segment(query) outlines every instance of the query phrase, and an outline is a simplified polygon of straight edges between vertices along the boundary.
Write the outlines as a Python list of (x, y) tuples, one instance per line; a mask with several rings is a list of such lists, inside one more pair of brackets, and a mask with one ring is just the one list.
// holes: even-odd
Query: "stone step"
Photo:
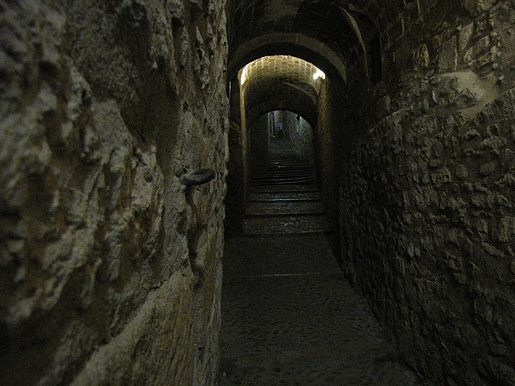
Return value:
[(261, 170), (257, 170), (251, 174), (251, 184), (274, 184), (281, 185), (294, 183), (301, 184), (313, 183), (313, 165), (309, 162), (297, 156), (287, 155), (273, 155), (269, 157), (269, 163), (268, 168)]
[(268, 167), (269, 170), (278, 170), (292, 168), (299, 168), (312, 169), (312, 165), (308, 163), (297, 163), (291, 162), (287, 163), (281, 162), (269, 162)]
[(285, 167), (269, 168), (265, 170), (256, 170), (253, 176), (267, 175), (270, 174), (275, 174), (296, 173), (311, 173), (313, 169), (312, 167), (302, 167), (298, 166), (300, 167)]
[(251, 177), (251, 181), (253, 181), (257, 182), (269, 179), (283, 179), (288, 180), (286, 179), (307, 178), (313, 178), (313, 174), (310, 170), (309, 172), (288, 172), (274, 173), (270, 173), (258, 175), (252, 175)]
[(297, 168), (295, 169), (291, 168), (285, 169), (269, 170), (258, 172), (251, 175), (253, 179), (262, 178), (272, 176), (283, 176), (308, 175), (312, 175), (312, 168)]
[(296, 156), (281, 154), (269, 156), (269, 166), (266, 170), (257, 171), (251, 175), (250, 185), (251, 191), (245, 212), (244, 231), (245, 235), (276, 235), (322, 233), (329, 232), (329, 226), (319, 192), (314, 185), (313, 169), (312, 164), (303, 159)]
[(292, 174), (278, 175), (273, 175), (258, 177), (253, 177), (251, 178), (251, 182), (256, 183), (262, 183), (268, 181), (282, 181), (280, 182), (290, 181), (301, 180), (299, 179), (305, 180), (310, 179), (308, 180), (313, 180), (313, 178), (312, 174), (304, 173), (306, 174), (296, 174), (290, 175)]
[(267, 185), (274, 184), (281, 185), (304, 184), (308, 185), (313, 184), (314, 181), (313, 178), (298, 178), (294, 179), (268, 179), (261, 181), (255, 182), (251, 182), (251, 186)]
[(276, 185), (270, 184), (272, 185), (258, 185), (250, 187), (250, 193), (268, 193), (285, 192), (283, 193), (290, 192), (318, 192), (318, 188), (314, 185), (297, 185), (293, 184), (287, 185)]
[(289, 214), (293, 215), (300, 214), (324, 214), (324, 207), (321, 201), (280, 201), (276, 202), (249, 202), (244, 213), (248, 216), (261, 216), (268, 215)]
[(244, 235), (267, 235), (290, 234), (327, 233), (331, 230), (327, 219), (325, 215), (316, 214), (318, 215), (292, 215), (270, 216), (265, 217), (259, 216), (249, 216), (245, 218), (244, 225)]
[(274, 192), (254, 193), (250, 193), (248, 202), (261, 201), (266, 201), (271, 202), (278, 201), (317, 201), (321, 200), (320, 192), (315, 191), (307, 191), (303, 192)]

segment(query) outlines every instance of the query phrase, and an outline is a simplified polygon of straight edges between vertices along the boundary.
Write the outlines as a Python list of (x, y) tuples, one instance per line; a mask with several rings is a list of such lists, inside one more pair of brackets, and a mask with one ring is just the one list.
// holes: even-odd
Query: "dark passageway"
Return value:
[(377, 386), (426, 385), (402, 361), (392, 340), (373, 317), (365, 299), (352, 289), (336, 262), (328, 240), (330, 229), (321, 196), (314, 179), (314, 168), (308, 156), (296, 154), (294, 141), (289, 140), (289, 126), (280, 126), (281, 133), (270, 140), (266, 167), (261, 162), (251, 163), (249, 195), (245, 210), (243, 235), (225, 239), (224, 266), (224, 282), (222, 294), (222, 318), (220, 386), (273, 386), (280, 385), (303, 386), (344, 386), (373, 385)]
[(515, 0), (0, 0), (0, 383), (12, 386), (121, 386), (344, 385), (515, 386)]
[[(245, 211), (252, 193), (253, 130), (259, 117), (274, 110), (288, 110), (305, 118), (313, 128), (313, 159), (316, 181), (327, 217), (327, 240), (346, 279), (364, 296), (375, 318), (394, 336), (400, 360), (416, 371), (444, 385), (515, 385), (513, 364), (515, 297), (513, 290), (514, 213), (512, 168), (515, 145), (513, 134), (513, 70), (508, 70), (515, 60), (508, 52), (514, 48), (513, 2), (457, 1), (379, 1), (371, 0), (299, 1), (250, 0), (230, 2), (228, 78), (230, 82), (231, 158), (228, 165), (227, 235), (245, 233)], [(227, 259), (245, 272), (246, 255), (242, 250), (232, 253), (231, 238), (227, 238)], [(254, 365), (270, 377), (271, 364)], [(303, 60), (317, 68), (307, 76)], [(230, 305), (237, 301), (237, 294), (226, 293)], [(266, 161), (263, 151), (257, 158)]]

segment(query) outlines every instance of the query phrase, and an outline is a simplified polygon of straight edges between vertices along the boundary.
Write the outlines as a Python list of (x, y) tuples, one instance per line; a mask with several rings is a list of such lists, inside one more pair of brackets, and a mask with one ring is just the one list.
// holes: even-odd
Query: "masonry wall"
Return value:
[(340, 264), (339, 207), (339, 186), (340, 168), (344, 161), (343, 157), (348, 150), (349, 143), (343, 138), (342, 134), (346, 132), (346, 123), (341, 119), (342, 107), (342, 96), (347, 91), (343, 89), (343, 85), (339, 82), (329, 79), (322, 84), (318, 106), (318, 118), (316, 127), (314, 129), (314, 140), (316, 175), (332, 231), (330, 236), (331, 240), (331, 245), (337, 260)]
[(515, 238), (514, 179), (515, 129), (515, 3), (511, 1), (414, 2), (407, 4), (395, 23), (381, 25), (383, 52), (383, 81), (370, 85), (366, 93), (357, 90), (368, 80), (355, 72), (355, 104), (349, 104), (349, 111), (360, 112), (354, 118), (348, 117), (347, 124), (352, 134), (353, 151), (345, 156), (340, 199), (342, 256), (346, 273), (368, 298), (377, 316), (394, 331), (406, 362), (418, 370), (447, 385), (515, 385), (515, 262), (514, 258)]
[(227, 165), (228, 172), (227, 181), (227, 193), (225, 202), (227, 208), (225, 226), (226, 234), (240, 234), (243, 230), (243, 224), (248, 183), (249, 174), (248, 155), (250, 139), (247, 130), (245, 109), (242, 106), (242, 91), (240, 88), (240, 80), (236, 78), (230, 82), (231, 95), (230, 100), (230, 110), (229, 117), (230, 123), (229, 138), (229, 159)]
[(268, 167), (269, 137), (269, 120), (268, 113), (260, 117), (252, 123), (247, 135), (249, 136), (250, 145), (249, 160), (250, 175), (261, 172)]
[(287, 112), (284, 117), (284, 122), (283, 127), (289, 128), (290, 132), (289, 136), (292, 144), (293, 150), (297, 155), (306, 158), (314, 163), (314, 146), (313, 139), (314, 141), (313, 131), (310, 124), (305, 119), (299, 115), (291, 112)]
[[(138, 0), (110, 1), (90, 0), (82, 1), (14, 1), (0, 4), (0, 378), (5, 385), (213, 385), (217, 369), (221, 271), (228, 120), (228, 103), (225, 91), (226, 43), (224, 1)], [(180, 176), (198, 168), (214, 168), (215, 180), (185, 192), (181, 189)]]

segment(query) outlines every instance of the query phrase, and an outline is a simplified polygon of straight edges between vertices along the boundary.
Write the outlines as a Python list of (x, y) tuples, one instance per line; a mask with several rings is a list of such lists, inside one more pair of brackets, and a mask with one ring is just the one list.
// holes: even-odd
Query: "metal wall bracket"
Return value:
[(182, 176), (180, 180), (181, 184), (181, 188), (184, 192), (188, 187), (204, 184), (214, 179), (216, 174), (213, 169), (199, 169), (188, 173)]

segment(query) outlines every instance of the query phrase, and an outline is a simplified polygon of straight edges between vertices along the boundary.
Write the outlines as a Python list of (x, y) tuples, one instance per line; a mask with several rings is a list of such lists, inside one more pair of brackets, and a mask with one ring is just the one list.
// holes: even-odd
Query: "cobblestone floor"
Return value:
[(357, 386), (364, 385), (387, 386), (428, 386), (402, 363), (392, 341), (374, 319), (364, 299), (351, 288), (336, 264), (324, 234), (306, 235), (260, 236), (231, 238), (227, 239), (224, 260), (225, 269), (222, 308), (222, 356), (219, 386), (243, 385), (248, 386), (276, 386), (280, 385), (305, 386)]

